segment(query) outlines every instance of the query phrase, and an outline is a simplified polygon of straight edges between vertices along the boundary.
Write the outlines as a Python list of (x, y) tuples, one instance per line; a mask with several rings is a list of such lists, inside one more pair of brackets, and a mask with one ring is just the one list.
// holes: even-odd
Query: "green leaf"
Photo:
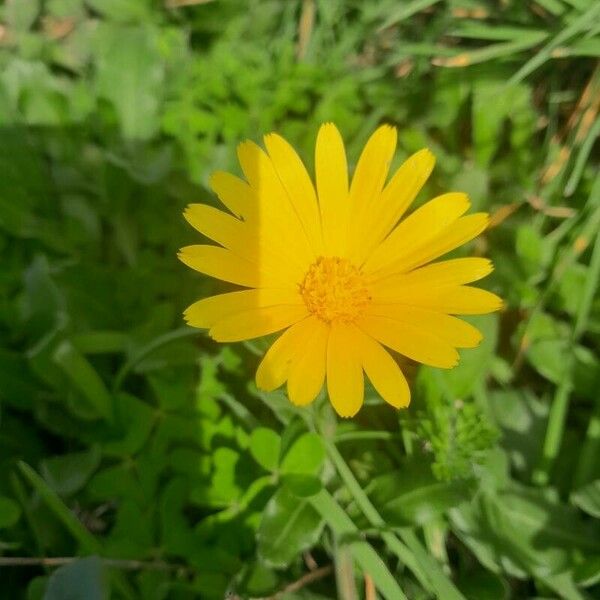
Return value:
[(441, 482), (435, 479), (425, 460), (403, 464), (397, 471), (378, 476), (369, 486), (368, 491), (374, 504), (387, 524), (394, 526), (422, 525), (440, 516), (453, 507), (457, 506), (469, 496), (470, 484), (465, 481), (459, 481)]
[(387, 600), (408, 600), (383, 560), (370, 544), (359, 539), (350, 540), (353, 538), (359, 538), (360, 533), (357, 527), (348, 516), (346, 512), (324, 488), (320, 493), (311, 498), (311, 503), (320, 514), (337, 538), (343, 543), (349, 543), (352, 555), (363, 571), (371, 576), (379, 593)]
[[(480, 165), (487, 167), (492, 161), (503, 139), (503, 130), (506, 123), (511, 122), (524, 123), (526, 119), (533, 121), (535, 116), (531, 107), (531, 93), (528, 87), (523, 85), (517, 85), (507, 86), (505, 80), (490, 80), (482, 78), (474, 83), (473, 96), (473, 138), (475, 158)], [(483, 208), (485, 206), (480, 204), (478, 206)], [(540, 34), (534, 34), (537, 38)]]
[(523, 577), (526, 573), (542, 577), (560, 573), (571, 565), (579, 552), (600, 553), (599, 531), (597, 525), (584, 523), (575, 510), (558, 502), (543, 491), (512, 484), (508, 490), (494, 494), (482, 493), (470, 504), (464, 504), (450, 513), (454, 531), (473, 551), (483, 565), (496, 572), (503, 570), (517, 577)]
[(42, 500), (79, 543), (82, 549), (87, 552), (99, 552), (100, 548), (100, 544), (96, 539), (84, 526), (58, 496), (38, 474), (28, 465), (22, 461), (18, 463), (19, 468), (32, 487), (36, 490)]
[(50, 577), (43, 600), (108, 600), (108, 588), (101, 561), (98, 557), (93, 556), (75, 561), (59, 568)]
[(527, 274), (531, 276), (539, 274), (541, 270), (547, 265), (551, 256), (552, 249), (550, 245), (540, 233), (538, 229), (529, 224), (523, 224), (517, 229), (515, 249)]
[(123, 22), (135, 22), (142, 20), (150, 15), (150, 7), (147, 0), (85, 0), (86, 4), (95, 11), (111, 20)]
[(159, 124), (159, 109), (161, 100), (164, 71), (158, 46), (159, 42), (156, 31), (151, 26), (119, 26), (106, 24), (99, 30), (96, 41), (96, 83), (98, 94), (112, 103), (117, 113), (124, 137), (130, 139), (148, 139), (157, 131)]
[(264, 427), (260, 427), (252, 431), (250, 438), (250, 444), (249, 449), (256, 462), (266, 470), (272, 472), (276, 470), (278, 465), (281, 444), (281, 440), (278, 434), (269, 428)]
[(539, 313), (532, 317), (528, 329), (528, 334), (531, 341), (527, 351), (527, 358), (535, 369), (543, 376), (555, 383), (559, 383), (566, 378), (570, 378), (569, 362), (564, 359), (569, 350), (568, 330), (563, 323), (556, 321), (549, 314)]
[(110, 438), (102, 445), (103, 453), (112, 456), (130, 457), (139, 451), (147, 440), (155, 423), (156, 414), (148, 404), (129, 394), (123, 393), (116, 394), (114, 423), (112, 423)]
[(296, 474), (315, 475), (319, 473), (322, 467), (325, 457), (325, 450), (321, 439), (318, 434), (311, 432), (306, 432), (296, 439), (282, 459), (280, 466), (280, 471), (281, 475)]
[(468, 321), (482, 332), (483, 338), (478, 347), (462, 352), (459, 364), (453, 369), (441, 372), (449, 392), (456, 398), (467, 399), (472, 393), (485, 379), (490, 369), (497, 343), (498, 333), (498, 315), (491, 314), (482, 316), (468, 317)]
[(60, 366), (83, 397), (87, 399), (94, 414), (108, 420), (112, 418), (113, 409), (112, 398), (97, 372), (82, 354), (76, 350), (72, 343), (68, 341), (62, 341), (56, 349), (53, 356), (54, 362)]
[(283, 458), (279, 470), (282, 481), (292, 492), (301, 497), (307, 497), (316, 494), (322, 487), (319, 476), (325, 457), (325, 451), (320, 436), (312, 432), (306, 432), (295, 440)]
[(40, 0), (6, 0), (5, 13), (6, 22), (10, 28), (19, 31), (25, 31), (31, 28), (38, 16), (40, 9)]
[(40, 465), (40, 469), (43, 476), (51, 487), (61, 496), (68, 496), (78, 491), (83, 487), (100, 464), (101, 458), (100, 450), (98, 446), (94, 446), (86, 451), (68, 454), (47, 458), (42, 461)]
[(595, 585), (600, 582), (600, 555), (595, 555), (597, 556), (585, 557), (584, 558), (583, 562), (577, 565), (574, 570), (573, 575), (576, 584), (583, 587), (590, 587)]
[(259, 554), (268, 564), (276, 568), (285, 568), (305, 550), (314, 545), (319, 538), (323, 525), (323, 520), (308, 501), (297, 497), (283, 487), (276, 492), (267, 505), (264, 511), (257, 534)]
[(514, 468), (526, 478), (530, 478), (534, 468), (538, 464), (545, 434), (548, 415), (548, 404), (537, 398), (531, 393), (526, 390), (508, 389), (491, 390), (487, 395), (489, 408), (502, 432), (502, 444), (509, 455)]
[(600, 519), (600, 479), (598, 479), (571, 494), (571, 500), (574, 504), (593, 517)]
[(18, 504), (13, 500), (4, 496), (0, 496), (0, 528), (12, 527), (19, 519), (21, 514), (21, 510)]

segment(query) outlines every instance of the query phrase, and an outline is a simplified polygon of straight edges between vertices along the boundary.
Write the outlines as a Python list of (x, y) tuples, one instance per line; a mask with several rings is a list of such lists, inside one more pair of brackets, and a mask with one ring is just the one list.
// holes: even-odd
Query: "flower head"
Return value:
[(474, 257), (433, 261), (478, 236), (488, 224), (487, 213), (465, 215), (470, 205), (465, 193), (441, 194), (403, 218), (434, 167), (434, 157), (426, 148), (409, 157), (387, 182), (388, 171), (396, 146), (396, 129), (385, 125), (376, 130), (365, 146), (349, 184), (344, 144), (334, 124), (323, 124), (317, 136), (315, 156), (315, 186), (296, 151), (276, 133), (264, 136), (266, 151), (249, 141), (237, 148), (244, 179), (220, 171), (213, 175), (210, 185), (229, 212), (198, 204), (189, 205), (184, 214), (191, 225), (218, 245), (196, 245), (183, 248), (178, 256), (184, 263), (198, 271), (245, 288), (200, 300), (185, 310), (185, 320), (194, 327), (207, 328), (215, 341), (240, 341), (283, 331), (264, 356), (256, 375), (257, 387), (269, 391), (287, 383), (288, 396), (295, 405), (307, 405), (317, 396), (325, 381), (331, 402), (341, 417), (355, 415), (363, 403), (364, 372), (380, 395), (394, 407), (407, 407), (411, 394), (404, 375), (389, 350), (431, 366), (450, 369), (459, 362), (458, 348), (476, 347), (483, 337), (475, 327), (453, 315), (484, 314), (500, 309), (502, 302), (495, 294), (467, 285), (488, 275), (493, 270), (490, 260)]

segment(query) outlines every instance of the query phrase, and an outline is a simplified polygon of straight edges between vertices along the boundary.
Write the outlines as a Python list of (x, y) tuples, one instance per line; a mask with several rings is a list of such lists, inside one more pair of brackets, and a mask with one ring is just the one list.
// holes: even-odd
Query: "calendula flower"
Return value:
[(221, 171), (212, 175), (211, 186), (229, 213), (201, 204), (188, 205), (184, 216), (193, 227), (219, 245), (194, 245), (183, 248), (178, 256), (187, 265), (201, 273), (247, 288), (199, 300), (183, 313), (190, 326), (208, 329), (211, 338), (223, 342), (241, 341), (285, 330), (268, 349), (256, 373), (256, 386), (269, 392), (286, 383), (290, 401), (299, 407), (313, 401), (326, 381), (329, 398), (338, 415), (346, 417), (356, 414), (364, 401), (364, 372), (382, 398), (396, 408), (408, 406), (411, 394), (405, 377), (389, 349), (420, 363), (447, 369), (459, 363), (457, 348), (477, 347), (482, 338), (478, 329), (453, 315), (486, 314), (502, 307), (499, 296), (468, 285), (492, 272), (490, 260), (474, 257), (431, 262), (481, 234), (489, 221), (486, 213), (465, 214), (471, 205), (466, 194), (455, 192), (440, 195), (403, 218), (434, 167), (434, 156), (426, 148), (409, 157), (387, 182), (390, 163), (395, 151), (397, 135), (394, 127), (385, 125), (377, 129), (364, 148), (350, 183), (344, 145), (336, 126), (329, 123), (320, 126), (315, 149), (315, 186), (296, 151), (277, 133), (264, 137), (266, 151), (251, 141), (241, 143), (237, 152), (245, 180)]

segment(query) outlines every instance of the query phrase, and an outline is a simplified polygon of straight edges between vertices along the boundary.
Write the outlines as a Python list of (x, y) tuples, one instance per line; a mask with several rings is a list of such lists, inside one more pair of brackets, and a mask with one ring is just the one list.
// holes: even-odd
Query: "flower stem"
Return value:
[(408, 600), (403, 592), (383, 561), (374, 550), (371, 545), (359, 538), (360, 533), (357, 527), (339, 504), (335, 500), (327, 490), (323, 489), (318, 493), (310, 498), (311, 504), (323, 518), (336, 537), (339, 543), (343, 542), (347, 544), (350, 549), (354, 559), (364, 573), (368, 573), (373, 580), (380, 594), (387, 600)]
[[(431, 558), (413, 531), (407, 529), (401, 531), (402, 542), (394, 533), (382, 531), (381, 537), (388, 547), (413, 573), (424, 588), (436, 594), (438, 598), (445, 600), (465, 600), (465, 598), (443, 572), (438, 563)], [(377, 528), (385, 528), (386, 524), (364, 491), (335, 445), (329, 440), (324, 438), (323, 441), (329, 457), (358, 506), (364, 514), (371, 525)]]

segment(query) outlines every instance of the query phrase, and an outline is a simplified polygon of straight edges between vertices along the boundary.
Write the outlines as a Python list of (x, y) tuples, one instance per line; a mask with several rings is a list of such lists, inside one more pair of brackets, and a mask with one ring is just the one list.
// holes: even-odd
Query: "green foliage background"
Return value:
[[(363, 598), (365, 572), (383, 598), (492, 600), (534, 598), (592, 599), (600, 597), (600, 362), (600, 185), (594, 145), (600, 131), (600, 6), (593, 0), (470, 1), (398, 0), (4, 0), (0, 16), (0, 597), (54, 600), (235, 598)], [(414, 392), (411, 409), (396, 414), (371, 392), (357, 420), (337, 422), (323, 397), (310, 409), (295, 411), (280, 392), (263, 396), (253, 387), (253, 374), (266, 342), (222, 347), (182, 325), (181, 312), (190, 302), (219, 288), (175, 261), (176, 250), (195, 239), (180, 214), (188, 202), (216, 202), (204, 185), (213, 169), (235, 170), (235, 144), (275, 129), (290, 139), (310, 165), (316, 130), (323, 121), (334, 121), (344, 134), (351, 163), (378, 122), (391, 122), (400, 130), (397, 162), (426, 145), (438, 156), (437, 168), (421, 199), (452, 189), (469, 192), (475, 209), (493, 212), (495, 226), (469, 250), (492, 257), (497, 271), (483, 284), (507, 299), (504, 313), (475, 320), (487, 336), (479, 349), (464, 352), (460, 366), (449, 372), (405, 365)], [(43, 563), (43, 557), (83, 558)], [(314, 581), (300, 580), (318, 565)]]

